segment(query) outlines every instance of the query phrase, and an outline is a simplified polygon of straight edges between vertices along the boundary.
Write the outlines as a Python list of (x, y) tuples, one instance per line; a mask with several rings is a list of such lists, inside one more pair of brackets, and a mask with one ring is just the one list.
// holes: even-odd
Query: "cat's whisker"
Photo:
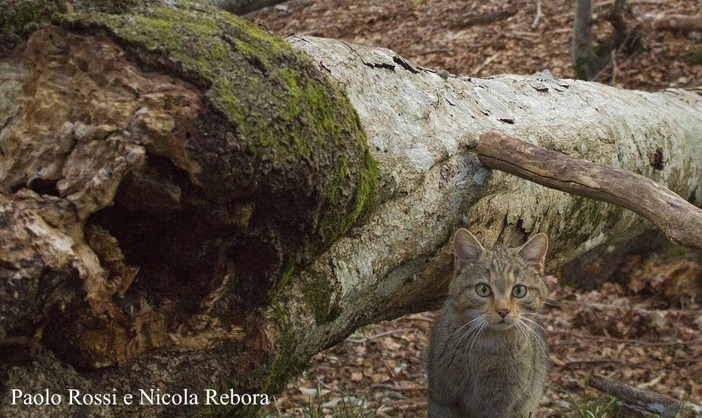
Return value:
[(539, 335), (529, 326), (525, 323), (523, 322), (519, 322), (521, 323), (526, 335), (528, 339), (532, 339), (530, 335), (536, 336), (534, 337), (539, 337)]
[(479, 330), (478, 328), (477, 334), (476, 332), (471, 339), (468, 352), (471, 352), (474, 345), (476, 341), (480, 336), (487, 325), (487, 322), (488, 321), (484, 320), (480, 322)]
[(530, 319), (525, 317), (520, 319), (522, 319), (527, 322), (524, 322), (524, 324), (527, 328), (530, 331), (535, 335), (533, 336), (538, 336), (538, 334), (536, 331), (535, 326), (541, 328), (545, 333), (544, 327), (541, 326), (538, 322), (530, 320)]
[(480, 322), (480, 317), (476, 318), (474, 319), (476, 320), (471, 321), (471, 325), (466, 331), (461, 334), (459, 338), (458, 337), (456, 341), (457, 345), (462, 343), (462, 341), (469, 337), (469, 336), (475, 332), (479, 326)]
[(545, 332), (547, 331), (537, 322), (525, 316), (523, 316), (520, 318), (534, 325), (539, 328)]
[(543, 330), (543, 328), (540, 324), (525, 317), (521, 317), (519, 321), (526, 329), (530, 333), (536, 337), (535, 339), (542, 348), (547, 349), (547, 348), (541, 337), (538, 334), (534, 328), (530, 325), (522, 321), (522, 319), (526, 320), (537, 326)]
[(449, 338), (453, 336), (455, 333), (459, 331), (465, 327), (475, 323), (476, 322), (480, 320), (480, 316), (477, 317), (467, 322), (460, 327), (449, 336)]
[[(540, 323), (526, 316), (521, 316), (520, 320), (523, 320), (534, 326), (540, 328), (544, 333), (548, 333), (547, 332)], [(532, 326), (527, 326), (529, 329), (533, 331), (535, 336), (538, 335)], [(529, 324), (524, 324), (527, 325)]]
[(515, 323), (515, 324), (525, 339), (528, 340), (529, 337), (528, 332), (525, 328), (526, 328), (526, 325), (520, 320)]
[(525, 331), (534, 335), (538, 335), (532, 326), (524, 321), (523, 320), (523, 319), (526, 320), (526, 318), (520, 318), (519, 324), (520, 323), (524, 327)]
[(467, 326), (474, 324), (475, 322), (480, 320), (482, 318), (479, 316), (464, 324), (449, 335), (445, 340), (445, 342), (446, 342), (450, 339), (457, 333), (463, 329)]
[(458, 339), (457, 344), (457, 345), (461, 343), (464, 339), (468, 338), (473, 334), (477, 332), (482, 325), (484, 321), (483, 317), (479, 316), (476, 320), (470, 322), (476, 322), (477, 319), (477, 323), (475, 323)]

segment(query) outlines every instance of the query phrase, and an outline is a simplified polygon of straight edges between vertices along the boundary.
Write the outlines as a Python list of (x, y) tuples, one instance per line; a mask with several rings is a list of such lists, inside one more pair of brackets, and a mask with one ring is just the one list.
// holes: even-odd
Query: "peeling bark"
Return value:
[(452, 267), (448, 238), (460, 225), (482, 234), (482, 242), (515, 244), (535, 232), (548, 232), (552, 246), (551, 271), (597, 245), (634, 236), (652, 225), (621, 208), (557, 192), (482, 167), (475, 150), (480, 133), (497, 130), (553, 150), (645, 175), (698, 206), (702, 201), (702, 167), (695, 157), (702, 148), (702, 98), (679, 89), (651, 94), (544, 76), (501, 76), (488, 79), (460, 78), (417, 67), (392, 52), (310, 37), (279, 40), (220, 11), (199, 4), (176, 0), (130, 8), (127, 16), (77, 7), (73, 13), (54, 16), (52, 25), (38, 28), (0, 63), (0, 349), (7, 354), (0, 366), (0, 415), (15, 415), (18, 409), (5, 401), (12, 387), (35, 393), (47, 388), (65, 394), (66, 388), (114, 388), (122, 394), (138, 388), (160, 388), (163, 393), (196, 391), (202, 403), (189, 406), (135, 405), (35, 407), (31, 413), (103, 415), (107, 416), (228, 413), (230, 406), (206, 411), (202, 398), (204, 389), (275, 392), (317, 352), (341, 340), (360, 325), (438, 306), (444, 295)]

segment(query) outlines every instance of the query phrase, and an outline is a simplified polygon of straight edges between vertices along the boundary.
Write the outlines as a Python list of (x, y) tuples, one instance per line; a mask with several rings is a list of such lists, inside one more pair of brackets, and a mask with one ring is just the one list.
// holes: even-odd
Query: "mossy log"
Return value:
[[(304, 363), (301, 357), (289, 356), (289, 364), (275, 363), (273, 346), (279, 349), (289, 340), (282, 296), (290, 277), (354, 225), (371, 204), (376, 184), (376, 169), (357, 116), (345, 96), (307, 57), (291, 48), (287, 42), (229, 14), (195, 3), (183, 2), (119, 10), (69, 8), (52, 14), (51, 21), (37, 26), (22, 43), (0, 60), (1, 91), (0, 108), (0, 206), (2, 210), (0, 237), (0, 341), (7, 352), (2, 406), (9, 388), (23, 387), (25, 392), (56, 384), (23, 375), (13, 365), (33, 360), (34, 348), (51, 351), (50, 360), (93, 373), (63, 380), (65, 386), (87, 389), (103, 385), (176, 388), (230, 388), (273, 391)], [(152, 375), (133, 371), (138, 363), (159, 369)], [(278, 317), (267, 319), (263, 309), (274, 305), (282, 311)], [(61, 410), (45, 411), (53, 417)]]
[[(698, 206), (702, 201), (702, 163), (692, 157), (702, 150), (702, 98), (681, 89), (651, 94), (541, 76), (504, 76), (484, 80), (458, 77), (416, 67), (392, 52), (310, 37), (284, 40), (202, 2), (130, 0), (55, 2), (28, 17), (20, 12), (2, 15), (2, 34), (14, 44), (0, 54), (0, 415), (215, 415), (251, 412), (228, 405), (205, 405), (204, 390), (275, 393), (319, 351), (342, 340), (360, 325), (434, 307), (443, 299), (451, 268), (449, 238), (458, 226), (468, 226), (487, 243), (523, 241), (531, 232), (548, 232), (553, 244), (550, 270), (596, 246), (629, 237), (651, 228), (646, 221), (617, 207), (553, 191), (483, 168), (474, 150), (480, 133), (498, 130), (568, 154), (637, 172), (661, 183)], [(66, 396), (69, 387), (85, 393), (135, 394), (139, 388), (172, 395), (187, 390), (199, 397), (197, 404), (27, 405), (12, 404), (13, 388), (33, 395), (46, 390)], [(0, 10), (12, 10), (33, 1), (0, 0)]]

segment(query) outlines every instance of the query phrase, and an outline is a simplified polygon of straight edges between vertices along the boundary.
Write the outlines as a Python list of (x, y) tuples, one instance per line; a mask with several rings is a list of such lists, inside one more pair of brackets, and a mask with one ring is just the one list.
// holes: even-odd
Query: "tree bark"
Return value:
[[(467, 226), (488, 245), (499, 241), (515, 244), (535, 232), (547, 232), (551, 239), (550, 270), (598, 245), (631, 237), (652, 228), (647, 221), (621, 208), (561, 193), (483, 167), (475, 151), (480, 133), (498, 130), (553, 150), (645, 175), (698, 206), (702, 201), (702, 189), (700, 96), (681, 90), (647, 93), (621, 90), (595, 84), (537, 76), (503, 76), (486, 79), (460, 78), (417, 67), (390, 51), (312, 37), (279, 39), (219, 10), (182, 0), (163, 4), (151, 2), (101, 2), (54, 15), (51, 25), (34, 28), (12, 52), (0, 57), (0, 346), (0, 414), (147, 416), (243, 413), (240, 405), (206, 405), (205, 390), (276, 393), (317, 352), (340, 341), (361, 325), (435, 307), (443, 298), (452, 269), (449, 238), (458, 226)], [(68, 387), (87, 393), (138, 394), (138, 388), (169, 394), (196, 393), (198, 402), (187, 405), (146, 404), (80, 405), (66, 403)], [(32, 395), (47, 390), (64, 396), (61, 405), (12, 405), (13, 388)], [(666, 164), (651, 163), (652, 151)]]

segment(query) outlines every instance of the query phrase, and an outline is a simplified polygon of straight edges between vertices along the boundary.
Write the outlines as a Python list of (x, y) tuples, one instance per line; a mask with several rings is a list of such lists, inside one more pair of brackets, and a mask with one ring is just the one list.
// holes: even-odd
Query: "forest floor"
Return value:
[[(551, 351), (551, 381), (541, 406), (538, 417), (580, 416), (575, 409), (588, 399), (608, 399), (585, 386), (588, 376), (599, 373), (639, 387), (702, 404), (702, 256), (692, 251), (628, 256), (608, 283), (589, 291), (556, 284), (568, 278), (549, 277), (551, 296), (561, 306), (544, 311), (543, 324), (548, 332)], [(536, 0), (363, 0), (296, 0), (261, 11), (251, 18), (279, 35), (300, 34), (343, 39), (350, 42), (392, 49), (417, 65), (480, 78), (503, 73), (529, 74), (547, 69), (557, 78), (574, 78), (570, 52), (575, 2), (571, 0), (543, 0), (542, 15), (535, 29), (531, 27), (536, 15)], [(306, 372), (287, 387), (266, 412), (279, 416), (361, 416), (343, 412), (360, 408), (368, 416), (409, 417), (426, 415), (426, 387), (425, 354), (435, 313), (426, 312), (364, 327), (343, 342), (315, 356)], [(643, 48), (629, 55), (617, 50), (595, 80), (622, 88), (653, 91), (671, 87), (699, 87), (702, 83), (702, 33), (648, 32), (642, 38)], [(698, 0), (630, 0), (629, 25), (633, 28), (634, 20), (659, 13), (702, 14), (702, 3)], [(597, 40), (604, 41), (611, 33), (611, 25), (605, 20), (613, 1), (594, 1)]]

